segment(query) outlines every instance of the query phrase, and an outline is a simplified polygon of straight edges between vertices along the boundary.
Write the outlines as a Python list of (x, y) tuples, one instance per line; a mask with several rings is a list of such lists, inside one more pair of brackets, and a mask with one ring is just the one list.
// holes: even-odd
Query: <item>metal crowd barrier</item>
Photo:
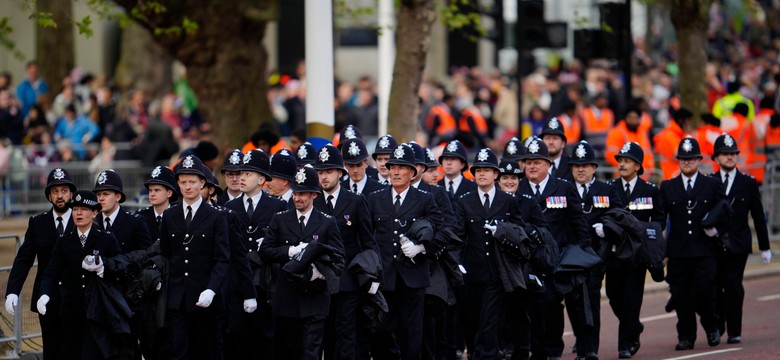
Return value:
[[(37, 313), (29, 311), (30, 302), (35, 300), (31, 299), (34, 281), (38, 269), (37, 262), (31, 269), (19, 298), (14, 317), (10, 315), (3, 309), (0, 314), (0, 359), (18, 359), (24, 353), (32, 353), (41, 352), (43, 348), (39, 321)], [(6, 289), (11, 266), (0, 267), (0, 287)], [(16, 235), (5, 234), (0, 236), (0, 244), (10, 240), (14, 240), (17, 252), (21, 244), (20, 237)]]

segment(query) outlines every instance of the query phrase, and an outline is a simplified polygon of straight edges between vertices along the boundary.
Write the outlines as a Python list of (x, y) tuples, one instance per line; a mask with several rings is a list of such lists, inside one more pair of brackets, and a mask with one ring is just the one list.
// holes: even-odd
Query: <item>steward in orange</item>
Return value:
[(597, 153), (597, 154), (604, 153), (607, 134), (614, 125), (614, 113), (608, 106), (608, 100), (606, 94), (600, 92), (593, 100), (592, 105), (585, 109), (582, 114), (584, 137)]
[(770, 118), (769, 125), (766, 130), (765, 140), (765, 144), (766, 154), (768, 161), (777, 161), (780, 157), (780, 115), (776, 114)]
[(576, 103), (567, 98), (566, 98), (562, 105), (562, 113), (556, 116), (563, 126), (564, 135), (569, 143), (576, 144), (581, 140), (581, 134), (582, 120), (577, 114), (577, 108)]
[(489, 136), (489, 128), (486, 120), (478, 108), (472, 104), (468, 104), (460, 110), (460, 116), (458, 120), (458, 128), (459, 132), (472, 135), (477, 141), (479, 149), (487, 146), (487, 140)]
[[(733, 109), (731, 115), (722, 117), (721, 120), (721, 130), (729, 134), (735, 140), (737, 144), (743, 144), (746, 140), (746, 129), (750, 124), (748, 120), (749, 107), (744, 103), (737, 103)], [(747, 158), (752, 156), (752, 151), (751, 147), (746, 147), (740, 153), (737, 160), (737, 166), (742, 169), (745, 169)]]
[(670, 179), (679, 173), (679, 166), (676, 157), (677, 148), (684, 137), (693, 133), (692, 128), (692, 119), (693, 115), (690, 110), (682, 107), (678, 111), (670, 110), (672, 121), (660, 132), (653, 137), (654, 149), (659, 158), (659, 163), (663, 176), (664, 180)]
[(451, 110), (452, 108), (453, 99), (451, 95), (445, 94), (442, 101), (433, 105), (430, 109), (425, 120), (425, 126), (431, 147), (453, 139), (457, 131), (456, 122)]
[[(640, 112), (637, 108), (631, 107), (626, 110), (624, 118), (613, 128), (609, 131), (606, 141), (606, 146), (605, 159), (608, 165), (617, 168), (618, 164), (616, 156), (623, 146), (627, 143), (637, 143), (641, 148), (649, 150), (644, 154), (642, 165), (643, 169), (652, 171), (655, 168), (654, 161), (650, 148), (651, 144), (647, 132), (642, 132), (641, 128)], [(615, 178), (620, 175), (615, 170)]]
[(759, 103), (759, 110), (753, 121), (745, 125), (745, 142), (752, 151), (746, 156), (746, 163), (743, 171), (751, 175), (761, 184), (764, 182), (766, 163), (767, 163), (766, 140), (766, 134), (768, 130), (771, 117), (775, 115), (774, 104), (774, 97), (766, 97)]

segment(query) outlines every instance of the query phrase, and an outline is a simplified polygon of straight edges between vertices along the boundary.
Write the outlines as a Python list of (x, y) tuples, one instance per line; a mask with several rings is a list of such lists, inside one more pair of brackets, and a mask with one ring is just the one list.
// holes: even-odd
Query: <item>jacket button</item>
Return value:
[(485, 254), (488, 256), (491, 254), (488, 252)]
[(394, 242), (393, 245), (394, 247), (397, 246), (397, 243)]
[(188, 276), (188, 272), (185, 272), (184, 275), (185, 277)]
[(689, 229), (688, 234), (692, 234), (692, 230), (691, 232)]
[(186, 264), (188, 264), (188, 260), (185, 259), (184, 262)]
[(489, 245), (489, 241), (488, 243), (486, 240), (485, 245)]
[(689, 215), (690, 214), (693, 212), (690, 210), (687, 211)]
[(85, 278), (85, 275), (83, 274), (81, 275), (82, 279)]
[(185, 251), (188, 251), (189, 248), (187, 247), (185, 247)]
[(688, 224), (692, 224), (692, 221), (690, 220), (688, 220)]
[(82, 288), (85, 288), (85, 285), (82, 285)]
[(490, 234), (489, 231), (485, 231), (486, 234)]
[(397, 231), (394, 231), (394, 234), (397, 234)]
[(253, 249), (249, 249), (248, 252), (253, 252)]
[(394, 260), (396, 258), (398, 257), (395, 255), (393, 255)]
[(62, 284), (61, 280), (59, 283), (58, 281), (58, 285), (62, 285)]

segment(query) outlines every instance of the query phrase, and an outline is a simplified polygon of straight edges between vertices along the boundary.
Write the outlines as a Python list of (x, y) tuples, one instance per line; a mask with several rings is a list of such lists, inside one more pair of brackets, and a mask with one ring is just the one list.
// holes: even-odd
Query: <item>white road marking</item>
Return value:
[(640, 322), (644, 323), (663, 319), (672, 318), (676, 316), (676, 315), (675, 311), (671, 313), (663, 314), (642, 318), (641, 317)]
[(780, 294), (774, 294), (776, 295), (772, 295), (764, 296), (757, 298), (758, 301), (769, 301), (776, 300), (780, 299)]
[(700, 357), (715, 355), (723, 353), (737, 351), (742, 350), (742, 348), (730, 348), (732, 349), (727, 349), (721, 350), (711, 351), (700, 353), (685, 356), (663, 359), (666, 360), (677, 360), (690, 359)]

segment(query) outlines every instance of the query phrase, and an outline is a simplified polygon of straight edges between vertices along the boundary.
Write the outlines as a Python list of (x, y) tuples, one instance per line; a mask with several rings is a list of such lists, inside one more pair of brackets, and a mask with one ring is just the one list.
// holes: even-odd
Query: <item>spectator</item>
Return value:
[(306, 129), (298, 129), (291, 134), (290, 139), (290, 147), (293, 153), (297, 154), (299, 148), (303, 143), (307, 141)]
[(0, 91), (4, 90), (8, 90), (11, 88), (12, 84), (12, 77), (10, 73), (6, 71), (2, 71), (1, 73), (0, 71)]
[(358, 127), (364, 135), (374, 137), (378, 135), (378, 106), (375, 95), (371, 89), (362, 89), (357, 92), (354, 105), (349, 111), (348, 116), (348, 124), (350, 124)]
[(30, 109), (27, 116), (24, 120), (24, 143), (29, 143), (32, 137), (39, 136), (45, 133), (50, 134), (51, 130), (51, 127), (48, 122), (44, 112), (41, 106), (37, 105)]
[(285, 127), (282, 128), (283, 132), (282, 135), (289, 136), (291, 132), (300, 129), (305, 129), (306, 127), (305, 118), (306, 120), (304, 97), (305, 99), (305, 87), (297, 80), (291, 80), (285, 85), (284, 92), (285, 99), (283, 105), (287, 113), (288, 117)]
[(98, 126), (91, 121), (85, 116), (77, 116), (74, 105), (68, 105), (65, 109), (64, 115), (57, 123), (55, 127), (54, 135), (57, 142), (61, 140), (66, 139), (70, 141), (74, 153), (80, 159), (86, 159), (87, 152), (85, 145), (97, 137), (100, 133)]
[[(58, 119), (64, 115), (65, 109), (68, 105), (73, 105), (77, 112), (77, 114), (81, 114), (81, 104), (76, 98), (73, 86), (63, 81), (63, 87), (62, 92), (57, 95), (54, 99), (51, 110), (54, 117)], [(64, 78), (67, 80), (68, 78)]]
[(15, 145), (19, 145), (21, 142), (24, 130), (24, 118), (19, 105), (16, 100), (12, 98), (10, 91), (6, 90), (0, 90), (0, 140), (3, 138), (8, 138)]
[(116, 99), (111, 87), (104, 86), (97, 90), (96, 94), (99, 116), (99, 122), (98, 122), (101, 132), (105, 134), (111, 132), (116, 116)]
[(147, 108), (143, 91), (139, 90), (132, 90), (128, 95), (129, 100), (125, 110), (126, 112), (125, 116), (136, 133), (142, 133), (146, 127), (148, 120)]
[(32, 60), (27, 63), (26, 68), (27, 77), (21, 82), (17, 88), (17, 97), (21, 104), (22, 116), (26, 116), (26, 115), (30, 108), (38, 102), (41, 95), (48, 93), (49, 89), (47, 83), (38, 76), (38, 66), (36, 61)]

